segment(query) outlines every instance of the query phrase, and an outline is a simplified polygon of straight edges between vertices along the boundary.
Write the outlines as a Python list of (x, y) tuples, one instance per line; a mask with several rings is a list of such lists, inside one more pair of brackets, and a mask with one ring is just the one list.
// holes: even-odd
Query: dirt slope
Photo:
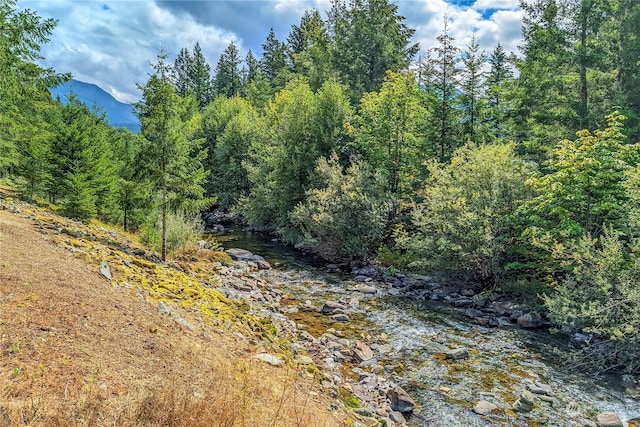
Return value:
[(255, 359), (255, 342), (237, 331), (228, 331), (205, 322), (191, 310), (182, 310), (181, 314), (194, 328), (179, 324), (174, 317), (160, 314), (156, 303), (149, 298), (149, 293), (137, 286), (116, 286), (100, 274), (97, 266), (83, 257), (76, 256), (58, 241), (56, 235), (36, 226), (33, 212), (21, 210), (21, 216), (0, 208), (0, 425), (82, 425), (287, 426), (341, 426), (340, 415), (328, 410), (332, 402), (307, 378), (295, 367), (272, 367)]

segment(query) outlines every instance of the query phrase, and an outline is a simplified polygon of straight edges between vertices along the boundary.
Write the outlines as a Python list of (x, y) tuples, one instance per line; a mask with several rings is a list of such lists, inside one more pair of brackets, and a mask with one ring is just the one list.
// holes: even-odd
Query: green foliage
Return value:
[(208, 153), (200, 148), (203, 141), (193, 137), (201, 119), (200, 114), (195, 112), (188, 98), (184, 99), (178, 96), (170, 82), (172, 69), (164, 62), (166, 56), (162, 51), (158, 56), (158, 61), (154, 66), (155, 74), (151, 75), (146, 85), (141, 87), (143, 99), (137, 106), (138, 114), (141, 124), (141, 132), (144, 137), (139, 153), (139, 162), (143, 167), (143, 174), (153, 189), (160, 193), (160, 206), (162, 221), (162, 259), (166, 260), (167, 248), (166, 239), (167, 223), (167, 211), (178, 211), (195, 212), (210, 205), (213, 200), (205, 198), (203, 185), (208, 173), (203, 167), (202, 162)]
[(586, 359), (582, 361), (583, 368), (604, 370), (613, 367), (620, 368), (630, 373), (638, 372), (640, 368), (640, 289), (638, 285), (640, 274), (639, 240), (635, 239), (627, 244), (621, 235), (608, 226), (597, 239), (585, 234), (572, 245), (558, 248), (554, 255), (570, 272), (545, 299), (552, 321), (608, 339), (604, 350), (596, 348), (586, 350)]
[(529, 227), (525, 233), (537, 242), (556, 242), (567, 243), (586, 234), (597, 238), (607, 225), (624, 232), (627, 222), (627, 195), (624, 184), (627, 171), (638, 163), (640, 147), (635, 145), (624, 145), (624, 136), (622, 132), (622, 122), (625, 118), (616, 112), (607, 117), (607, 129), (591, 132), (584, 130), (577, 132), (577, 140), (562, 140), (554, 149), (552, 158), (546, 163), (548, 174), (533, 179), (529, 182), (537, 195), (521, 210)]
[(450, 164), (429, 163), (430, 174), (422, 193), (424, 201), (418, 204), (412, 215), (412, 225), (415, 230), (410, 234), (401, 232), (398, 236), (398, 246), (423, 258), (416, 266), (493, 283), (504, 274), (504, 267), (509, 259), (510, 239), (514, 234), (510, 219), (511, 213), (531, 195), (524, 182), (534, 173), (533, 168), (515, 155), (513, 145), (474, 146), (469, 144), (455, 152)]
[(229, 98), (217, 97), (213, 102), (209, 104), (203, 114), (202, 125), (208, 151), (208, 156), (204, 165), (211, 171), (206, 187), (208, 195), (216, 195), (218, 206), (222, 209), (227, 210), (233, 207), (239, 198), (246, 197), (250, 189), (250, 185), (246, 170), (243, 163), (247, 161), (248, 152), (251, 145), (256, 143), (263, 134), (262, 121), (255, 109), (245, 100), (238, 97)]
[(424, 138), (423, 131), (428, 114), (421, 103), (420, 93), (413, 73), (400, 74), (389, 72), (379, 91), (365, 94), (361, 101), (360, 111), (356, 119), (355, 144), (357, 152), (373, 167), (386, 176), (387, 183), (386, 188), (388, 192), (401, 198), (411, 198), (420, 184), (421, 164), (425, 161)]
[[(333, 150), (340, 151), (339, 144), (347, 138), (344, 126), (348, 119), (351, 110), (339, 86), (332, 82), (327, 82), (315, 95), (305, 80), (293, 80), (266, 106), (265, 117), (265, 136), (250, 147), (249, 160), (245, 164), (251, 185), (251, 192), (242, 204), (243, 211), (250, 223), (286, 234), (292, 231), (289, 221), (289, 214), (297, 204), (305, 199), (305, 191), (312, 179), (316, 162), (319, 157), (328, 155)], [(295, 236), (284, 236), (294, 241)]]
[[(202, 222), (197, 214), (191, 214), (183, 212), (174, 212), (172, 211), (167, 213), (166, 220), (166, 249), (169, 253), (173, 253), (190, 250), (195, 247), (198, 240), (200, 240), (204, 228)], [(162, 221), (159, 214), (148, 216), (148, 221), (143, 224), (141, 228), (141, 242), (159, 253), (162, 249)]]
[(49, 171), (51, 179), (48, 186), (48, 191), (53, 200), (60, 199), (62, 203), (62, 214), (86, 222), (99, 213), (104, 214), (113, 208), (113, 200), (116, 179), (107, 138), (108, 134), (108, 127), (104, 116), (98, 116), (85, 105), (80, 102), (75, 94), (70, 93), (66, 107), (59, 104), (51, 116), (51, 128)]
[(291, 215), (292, 224), (300, 229), (302, 237), (296, 242), (296, 246), (320, 254), (323, 258), (331, 260), (366, 258), (374, 247), (382, 238), (392, 203), (385, 195), (380, 175), (374, 173), (368, 165), (356, 162), (344, 171), (335, 154), (328, 159), (323, 158), (319, 159), (316, 169), (318, 185), (306, 192), (306, 200), (296, 206)]

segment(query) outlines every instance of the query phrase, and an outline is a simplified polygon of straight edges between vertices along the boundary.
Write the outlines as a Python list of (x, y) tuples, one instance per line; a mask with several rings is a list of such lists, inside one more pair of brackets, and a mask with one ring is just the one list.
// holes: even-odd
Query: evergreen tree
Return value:
[(430, 50), (431, 54), (428, 74), (429, 78), (428, 91), (433, 95), (430, 99), (433, 103), (431, 126), (434, 132), (433, 136), (435, 144), (434, 151), (441, 161), (445, 161), (460, 144), (458, 125), (459, 121), (457, 117), (458, 113), (455, 108), (455, 104), (457, 96), (457, 85), (459, 81), (458, 54), (459, 50), (453, 44), (454, 38), (449, 35), (448, 19), (445, 15), (443, 32), (436, 38), (439, 44)]
[(179, 96), (184, 97), (193, 89), (193, 82), (190, 80), (193, 73), (192, 67), (194, 62), (188, 49), (183, 47), (177, 56), (174, 62), (174, 68), (175, 72), (174, 77), (174, 84), (176, 92)]
[(476, 33), (473, 32), (470, 43), (462, 53), (462, 64), (460, 84), (461, 94), (459, 98), (461, 110), (463, 115), (463, 138), (468, 141), (476, 143), (481, 143), (486, 142), (487, 136), (481, 126), (484, 121), (485, 110), (484, 105), (484, 94), (485, 80), (484, 82), (485, 73), (483, 69), (486, 59), (486, 55), (484, 51), (480, 51)]
[(192, 85), (192, 89), (198, 103), (200, 110), (204, 109), (207, 104), (213, 99), (214, 94), (213, 85), (211, 77), (211, 68), (203, 56), (199, 43), (196, 43), (193, 51), (193, 64), (190, 70), (191, 71), (190, 80)]
[(217, 64), (215, 76), (213, 84), (214, 84), (215, 93), (228, 97), (240, 94), (242, 86), (240, 67), (242, 61), (240, 58), (238, 49), (232, 41), (221, 55)]
[(271, 85), (276, 90), (283, 87), (286, 81), (288, 69), (286, 57), (286, 45), (277, 39), (273, 28), (271, 28), (266, 40), (262, 45), (263, 51), (263, 55), (261, 61), (262, 70), (266, 78)]
[(33, 132), (39, 133), (41, 127), (34, 124), (42, 120), (38, 112), (50, 98), (46, 88), (55, 86), (70, 77), (56, 74), (53, 69), (40, 67), (36, 62), (43, 59), (39, 52), (42, 44), (47, 43), (57, 23), (55, 19), (43, 19), (35, 12), (28, 9), (20, 11), (16, 10), (17, 0), (0, 0), (0, 177), (12, 171), (19, 162), (19, 154), (25, 147), (19, 147), (20, 140), (28, 145), (33, 137), (38, 138)]
[(141, 133), (144, 138), (140, 149), (138, 161), (144, 168), (144, 173), (152, 188), (159, 192), (161, 219), (162, 259), (167, 260), (167, 215), (172, 210), (185, 209), (193, 211), (203, 207), (211, 201), (203, 198), (204, 192), (203, 184), (208, 173), (201, 164), (206, 155), (206, 151), (200, 148), (201, 141), (190, 138), (193, 131), (189, 126), (193, 111), (175, 92), (171, 84), (172, 70), (166, 63), (166, 54), (161, 50), (153, 67), (154, 71), (145, 85), (140, 87), (142, 94), (142, 101), (136, 105), (138, 118), (141, 124)]
[(507, 55), (499, 42), (490, 55), (488, 61), (491, 67), (486, 81), (487, 85), (488, 117), (489, 131), (493, 140), (505, 139), (507, 135), (507, 129), (505, 129), (505, 122), (509, 113), (509, 106), (507, 100), (509, 93), (509, 84), (513, 79), (513, 71)]
[(107, 139), (108, 126), (104, 114), (98, 116), (82, 103), (72, 91), (69, 96), (67, 105), (59, 107), (52, 117), (51, 156), (50, 160), (51, 178), (48, 191), (54, 201), (60, 198), (62, 205), (61, 212), (65, 215), (85, 222), (95, 217), (97, 213), (105, 214), (109, 208), (114, 192), (115, 174), (110, 157), (111, 152)]
[(397, 14), (397, 6), (386, 0), (351, 0), (348, 7), (335, 2), (330, 17), (331, 25), (335, 31), (332, 58), (342, 81), (351, 91), (351, 98), (355, 103), (364, 93), (378, 90), (383, 81), (387, 70), (398, 72), (407, 68), (412, 58), (418, 52), (418, 45), (410, 42), (415, 30), (411, 29), (403, 22), (405, 18)]

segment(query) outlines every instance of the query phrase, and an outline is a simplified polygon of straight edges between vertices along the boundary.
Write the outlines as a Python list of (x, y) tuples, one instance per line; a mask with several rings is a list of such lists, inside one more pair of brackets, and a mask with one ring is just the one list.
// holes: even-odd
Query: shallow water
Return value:
[[(383, 284), (377, 296), (364, 295), (355, 290), (356, 284), (347, 277), (324, 272), (317, 267), (322, 264), (318, 259), (304, 255), (257, 233), (233, 232), (218, 238), (222, 246), (244, 248), (262, 256), (278, 268), (269, 272), (267, 278), (281, 287), (289, 305), (303, 305), (307, 300), (318, 307), (327, 299), (348, 301), (354, 298), (359, 300), (358, 307), (348, 313), (352, 321), (345, 323), (333, 322), (327, 317), (315, 312), (290, 313), (290, 318), (316, 336), (332, 327), (341, 331), (348, 338), (366, 339), (373, 348), (386, 350), (379, 354), (378, 361), (387, 368), (385, 375), (405, 388), (418, 404), (414, 414), (408, 421), (410, 426), (454, 427), (459, 426), (570, 426), (581, 417), (592, 418), (601, 412), (616, 412), (624, 421), (640, 416), (640, 396), (626, 392), (617, 375), (595, 379), (584, 375), (572, 375), (559, 362), (556, 353), (566, 346), (566, 338), (538, 331), (526, 331), (507, 325), (497, 328), (485, 328), (468, 322), (460, 311), (443, 304), (385, 296)], [(526, 414), (515, 413), (509, 409), (527, 385), (536, 382), (549, 385), (555, 390), (550, 403), (538, 401), (534, 410)], [(472, 412), (473, 404), (481, 399), (496, 403), (501, 409), (495, 414), (483, 417)], [(459, 347), (468, 348), (471, 353), (470, 359), (459, 362), (445, 360), (444, 351)]]

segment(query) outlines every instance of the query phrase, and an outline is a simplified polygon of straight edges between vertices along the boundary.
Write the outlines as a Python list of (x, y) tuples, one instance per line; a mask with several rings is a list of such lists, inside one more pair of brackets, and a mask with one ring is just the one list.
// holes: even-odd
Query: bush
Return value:
[[(190, 215), (179, 212), (169, 212), (167, 215), (167, 225), (166, 242), (168, 252), (173, 253), (180, 251), (186, 251), (194, 248), (203, 231), (203, 225), (198, 215)], [(160, 252), (162, 247), (161, 234), (161, 219), (151, 222), (146, 222), (141, 228), (141, 239), (142, 243), (156, 251)]]
[(297, 247), (313, 251), (328, 260), (363, 258), (370, 254), (373, 247), (381, 241), (392, 205), (382, 190), (383, 186), (381, 178), (370, 170), (366, 164), (354, 162), (345, 172), (334, 153), (329, 159), (321, 158), (317, 164), (316, 171), (320, 182), (319, 186), (306, 192), (306, 200), (296, 206), (291, 216), (292, 224), (299, 230), (301, 237), (294, 243)]
[(606, 347), (606, 352), (585, 350), (591, 356), (582, 362), (583, 368), (603, 370), (613, 367), (621, 368), (630, 373), (637, 373), (640, 369), (640, 284), (640, 258), (637, 253), (640, 248), (640, 241), (636, 240), (627, 245), (618, 233), (608, 227), (599, 239), (584, 235), (575, 245), (564, 248), (559, 246), (553, 256), (572, 271), (545, 299), (552, 321), (569, 326), (575, 330), (581, 330), (609, 340), (604, 346), (601, 341), (595, 343), (593, 350)]
[(420, 262), (413, 263), (415, 267), (493, 283), (503, 275), (511, 237), (515, 234), (510, 219), (512, 212), (525, 200), (530, 197), (530, 191), (524, 182), (533, 175), (533, 168), (515, 155), (512, 144), (484, 146), (467, 145), (456, 151), (450, 164), (430, 163), (428, 167), (430, 176), (422, 192), (424, 201), (417, 205), (412, 214), (413, 233), (398, 233), (397, 245), (420, 258)]

